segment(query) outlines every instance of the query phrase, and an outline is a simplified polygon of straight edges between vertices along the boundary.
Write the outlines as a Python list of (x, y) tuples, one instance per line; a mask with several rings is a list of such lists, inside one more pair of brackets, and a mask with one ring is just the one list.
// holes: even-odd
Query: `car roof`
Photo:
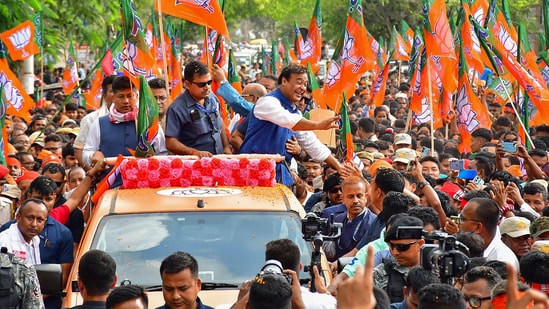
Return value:
[(107, 191), (102, 197), (96, 211), (101, 212), (103, 216), (109, 214), (119, 214), (159, 212), (190, 211), (291, 211), (299, 213), (304, 212), (302, 205), (294, 198), (287, 198), (293, 193), (285, 186), (278, 184), (273, 187), (191, 187), (184, 188), (180, 187), (133, 189), (116, 189)]

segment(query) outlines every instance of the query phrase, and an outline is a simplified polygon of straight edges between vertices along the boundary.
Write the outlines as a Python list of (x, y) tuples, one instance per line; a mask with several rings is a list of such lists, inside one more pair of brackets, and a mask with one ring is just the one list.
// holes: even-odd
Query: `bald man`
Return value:
[[(238, 122), (233, 131), (229, 142), (236, 153), (242, 144), (244, 139), (248, 124), (248, 120), (244, 115)], [(258, 83), (251, 83), (244, 88), (241, 96), (248, 102), (255, 104), (259, 98), (267, 94), (266, 88), (262, 85)]]

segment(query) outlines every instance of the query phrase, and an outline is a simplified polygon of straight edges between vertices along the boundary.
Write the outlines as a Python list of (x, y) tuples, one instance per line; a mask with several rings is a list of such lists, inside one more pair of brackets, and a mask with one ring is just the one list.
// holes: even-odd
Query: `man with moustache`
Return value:
[(342, 201), (348, 211), (338, 215), (334, 218), (334, 222), (343, 224), (340, 238), (335, 243), (335, 258), (331, 260), (336, 260), (355, 248), (358, 242), (369, 228), (376, 217), (369, 209), (365, 207), (366, 203), (366, 190), (364, 181), (360, 178), (355, 176), (349, 176), (341, 183), (342, 191)]

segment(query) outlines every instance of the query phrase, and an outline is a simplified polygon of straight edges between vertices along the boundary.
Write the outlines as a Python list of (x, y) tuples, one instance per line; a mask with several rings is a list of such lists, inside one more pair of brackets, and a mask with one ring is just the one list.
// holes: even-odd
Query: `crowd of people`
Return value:
[[(148, 81), (159, 108), (160, 130), (151, 144), (156, 155), (192, 155), (200, 158), (223, 154), (251, 153), (283, 155), (284, 159), (276, 165), (276, 181), (290, 187), (306, 211), (327, 219), (328, 224), (341, 223), (341, 235), (337, 240), (325, 242), (323, 248), (335, 279), (326, 287), (319, 283), (321, 293), (306, 295), (296, 278), (300, 266), (278, 257), (284, 269), (295, 278), (290, 284), (268, 274), (243, 286), (244, 296), (234, 305), (261, 308), (276, 302), (264, 299), (272, 297), (280, 301), (278, 308), (298, 307), (313, 308), (372, 308), (377, 301), (376, 308), (460, 308), (503, 308), (511, 302), (541, 300), (535, 290), (545, 292), (549, 279), (549, 251), (548, 164), (549, 125), (532, 127), (530, 149), (519, 138), (517, 121), (511, 107), (479, 88), (478, 92), (494, 117), (493, 128), (474, 130), (469, 153), (460, 152), (464, 142), (451, 125), (432, 131), (430, 124), (412, 124), (408, 115), (409, 84), (397, 74), (390, 77), (383, 106), (371, 108), (370, 77), (359, 80), (355, 94), (348, 101), (348, 112), (356, 157), (355, 162), (341, 163), (338, 151), (320, 141), (312, 131), (338, 129), (339, 115), (316, 122), (304, 116), (315, 106), (306, 67), (294, 64), (285, 67), (278, 76), (256, 74), (257, 78), (244, 85), (242, 93), (235, 91), (220, 67), (191, 60), (184, 67), (184, 90), (172, 103), (163, 78)], [(9, 140), (5, 166), (0, 166), (0, 176), (3, 186), (0, 195), (0, 245), (29, 265), (48, 263), (61, 264), (65, 286), (86, 222), (94, 211), (89, 192), (110, 171), (105, 159), (120, 154), (129, 156), (137, 146), (136, 122), (138, 98), (137, 89), (126, 76), (105, 76), (102, 86), (103, 107), (92, 112), (72, 102), (65, 104), (62, 93), (49, 98), (43, 108), (34, 108), (31, 122), (17, 117), (8, 117), (6, 124)], [(430, 240), (425, 235), (434, 231), (443, 231), (464, 245), (461, 249), (470, 261), (466, 273), (452, 279), (453, 286), (441, 281), (438, 273), (425, 268), (420, 259), (421, 247)], [(44, 297), (45, 308), (60, 308), (61, 297)], [(218, 96), (234, 111), (230, 119), (223, 119)], [(167, 291), (177, 289), (163, 282), (171, 280), (162, 275), (166, 308), (173, 308), (166, 299)], [(266, 248), (280, 246), (290, 253), (291, 243), (273, 243)], [(214, 94), (210, 88), (213, 80), (220, 85)], [(81, 259), (78, 273), (85, 284)], [(341, 261), (346, 257), (353, 260), (343, 268)], [(107, 291), (114, 287), (115, 280), (109, 280)], [(199, 301), (188, 308), (203, 308)], [(260, 289), (272, 284), (280, 289)], [(424, 232), (406, 234), (405, 229)], [(167, 274), (180, 272), (160, 268)], [(192, 278), (198, 278), (191, 268)]]

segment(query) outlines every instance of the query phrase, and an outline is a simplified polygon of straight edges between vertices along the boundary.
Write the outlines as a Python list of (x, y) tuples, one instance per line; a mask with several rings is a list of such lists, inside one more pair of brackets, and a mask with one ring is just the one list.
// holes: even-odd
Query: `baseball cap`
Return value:
[(507, 235), (513, 238), (515, 238), (530, 234), (530, 221), (523, 217), (514, 216), (516, 217), (510, 217), (503, 221), (500, 225), (500, 231), (501, 235)]
[(549, 217), (542, 216), (542, 217), (537, 218), (530, 226), (530, 233), (533, 237), (537, 237), (542, 234), (546, 232), (549, 232)]
[(8, 184), (4, 184), (4, 185), (1, 192), (0, 191), (0, 195), (5, 196), (11, 198), (20, 199), (21, 197), (21, 191), (18, 187), (17, 185)]
[(373, 163), (374, 159), (374, 155), (372, 153), (365, 151), (360, 151), (362, 152), (357, 152), (356, 155), (361, 159), (366, 159)]
[(539, 240), (535, 242), (534, 242), (531, 249), (533, 251), (538, 251), (542, 252), (546, 254), (549, 254), (549, 240)]
[(452, 182), (448, 181), (446, 181), (441, 187), (441, 191), (445, 192), (447, 194), (452, 198), (457, 201), (461, 201), (464, 195), (464, 192), (460, 186)]
[(39, 131), (35, 131), (37, 132), (33, 132), (29, 137), (29, 138), (31, 145), (33, 144), (37, 144), (41, 146), (42, 147), (44, 147), (45, 143), (44, 142), (44, 135)]
[(395, 151), (395, 153), (393, 161), (396, 162), (400, 162), (406, 164), (416, 159), (416, 151), (412, 149), (408, 148), (400, 148)]
[[(410, 216), (405, 216), (399, 219), (398, 219), (394, 222), (386, 233), (385, 236), (385, 242), (392, 240), (406, 239), (410, 239), (409, 237), (405, 238), (401, 238), (397, 237), (397, 232), (399, 227), (414, 227), (423, 228), (423, 222), (418, 218)], [(420, 237), (417, 239), (421, 239), (421, 235)]]
[(399, 133), (401, 134), (396, 134), (394, 138), (394, 143), (395, 145), (402, 144), (407, 144), (411, 145), (412, 143), (412, 139), (410, 135), (406, 133)]
[(54, 154), (49, 154), (42, 159), (42, 162), (41, 167), (44, 168), (47, 164), (52, 163), (56, 163), (60, 165), (63, 165), (63, 163), (59, 156)]
[(371, 176), (373, 177), (376, 173), (378, 169), (383, 168), (392, 168), (391, 164), (383, 160), (377, 160), (371, 164), (369, 171)]

